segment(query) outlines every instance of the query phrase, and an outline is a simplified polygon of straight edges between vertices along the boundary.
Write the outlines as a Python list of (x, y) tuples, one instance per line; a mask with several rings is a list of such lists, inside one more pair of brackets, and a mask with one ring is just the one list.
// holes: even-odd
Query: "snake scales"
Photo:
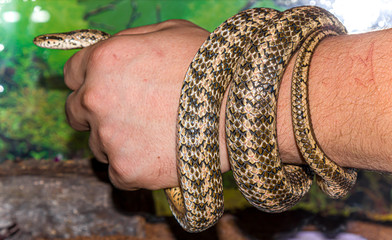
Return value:
[[(311, 57), (318, 43), (325, 37), (347, 33), (344, 27), (331, 13), (316, 7), (298, 7), (281, 12), (271, 9), (260, 8), (247, 10), (239, 13), (226, 21), (217, 28), (202, 45), (188, 68), (181, 93), (177, 126), (178, 132), (178, 171), (180, 187), (165, 190), (173, 213), (183, 228), (191, 232), (199, 232), (213, 225), (223, 213), (223, 191), (219, 157), (218, 132), (219, 116), (222, 100), (227, 89), (230, 89), (226, 109), (226, 125), (227, 145), (231, 167), (238, 187), (248, 201), (257, 208), (269, 212), (279, 212), (287, 210), (298, 202), (310, 188), (314, 173), (321, 189), (330, 196), (336, 198), (346, 195), (356, 181), (356, 172), (352, 169), (345, 169), (338, 166), (326, 156), (318, 145), (311, 127), (307, 88), (308, 74)], [(276, 116), (279, 85), (288, 62), (296, 51), (298, 51), (292, 82), (292, 117), (297, 144), (307, 164), (303, 166), (286, 165), (281, 162), (277, 145)], [(33, 42), (40, 47), (63, 49), (84, 48), (111, 36), (96, 30), (78, 30), (66, 33), (47, 34), (36, 37)]]

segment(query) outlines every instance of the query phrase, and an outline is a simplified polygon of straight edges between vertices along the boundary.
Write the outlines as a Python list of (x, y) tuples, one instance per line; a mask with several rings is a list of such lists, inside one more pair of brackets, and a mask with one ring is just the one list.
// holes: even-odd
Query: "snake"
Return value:
[[(232, 172), (237, 186), (248, 202), (260, 210), (272, 213), (286, 211), (296, 204), (309, 191), (315, 174), (317, 183), (326, 194), (333, 198), (340, 198), (346, 195), (355, 184), (357, 173), (354, 169), (340, 167), (325, 154), (318, 143), (312, 127), (308, 95), (308, 79), (311, 57), (319, 42), (327, 37), (346, 34), (346, 29), (335, 16), (322, 8), (311, 6), (304, 6), (281, 11), (268, 8), (255, 8), (242, 11), (228, 19), (214, 30), (201, 46), (187, 69), (179, 101), (177, 128), (177, 170), (179, 178), (179, 187), (164, 189), (173, 214), (181, 226), (188, 232), (200, 232), (214, 225), (222, 215), (224, 210), (222, 175), (220, 170), (219, 147), (219, 121), (222, 102), (227, 92), (227, 99), (225, 120), (226, 142)], [(291, 106), (293, 129), (297, 145), (306, 164), (301, 165), (283, 164), (279, 153), (276, 118), (279, 89), (283, 74), (290, 60), (298, 51), (293, 72), (291, 96)], [(35, 37), (34, 42), (37, 46), (52, 49), (74, 49), (87, 47), (110, 38), (110, 34), (98, 30), (84, 29), (61, 33), (45, 34)]]

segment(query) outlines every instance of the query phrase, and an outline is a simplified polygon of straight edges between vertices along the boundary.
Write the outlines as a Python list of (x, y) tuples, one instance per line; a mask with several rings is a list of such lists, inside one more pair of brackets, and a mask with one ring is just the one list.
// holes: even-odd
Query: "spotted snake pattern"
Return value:
[[(219, 154), (219, 127), (225, 127), (230, 164), (236, 182), (243, 195), (252, 205), (261, 210), (269, 212), (282, 212), (294, 206), (308, 192), (315, 174), (318, 185), (325, 193), (334, 198), (344, 197), (356, 182), (356, 172), (352, 169), (341, 168), (328, 158), (317, 143), (311, 124), (307, 85), (311, 57), (318, 43), (325, 37), (347, 33), (344, 27), (331, 13), (317, 7), (298, 7), (281, 12), (272, 9), (260, 8), (245, 10), (230, 18), (213, 31), (197, 52), (187, 71), (181, 92), (178, 117), (177, 164), (180, 186), (165, 190), (172, 212), (182, 227), (189, 232), (200, 232), (215, 224), (223, 214), (223, 190)], [(298, 54), (292, 78), (292, 115), (294, 131), (298, 147), (306, 163), (302, 166), (283, 164), (280, 158), (277, 141), (276, 116), (280, 82), (289, 61), (297, 50)], [(111, 37), (106, 33), (95, 30), (77, 30), (66, 33), (47, 34), (36, 37), (34, 41), (38, 46), (57, 49), (69, 49), (86, 47)], [(226, 126), (219, 126), (220, 109), (226, 91), (229, 91), (226, 109)]]

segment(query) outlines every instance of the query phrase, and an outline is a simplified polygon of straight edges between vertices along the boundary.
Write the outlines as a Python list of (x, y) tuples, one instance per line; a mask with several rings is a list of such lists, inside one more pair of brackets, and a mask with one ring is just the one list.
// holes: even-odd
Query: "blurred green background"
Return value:
[[(64, 63), (75, 51), (59, 51), (40, 49), (31, 43), (34, 36), (45, 33), (87, 28), (96, 28), (112, 34), (127, 28), (156, 23), (173, 18), (187, 19), (196, 23), (207, 29), (212, 30), (227, 18), (249, 5), (248, 1), (198, 1), (120, 0), (105, 1), (99, 0), (62, 0), (58, 1), (42, 0), (31, 1), (23, 0), (0, 0), (0, 10), (1, 16), (0, 29), (1, 33), (0, 40), (0, 142), (0, 162), (6, 160), (33, 158), (37, 159), (64, 158), (74, 158), (89, 154), (86, 145), (87, 134), (74, 132), (67, 124), (64, 113), (64, 104), (68, 91), (63, 84), (62, 75), (62, 70)], [(252, 6), (262, 6), (278, 8), (272, 1), (263, 1)]]
[[(45, 33), (66, 31), (85, 28), (96, 28), (112, 34), (127, 28), (156, 23), (170, 19), (187, 19), (211, 31), (226, 19), (244, 9), (256, 7), (268, 7), (282, 10), (299, 5), (318, 5), (328, 9), (340, 17), (350, 32), (354, 33), (389, 27), (392, 8), (387, 1), (315, 0), (259, 0), (142, 0), (0, 0), (0, 163), (6, 160), (23, 160), (27, 159), (64, 160), (91, 156), (87, 145), (88, 133), (80, 133), (73, 130), (67, 125), (64, 110), (64, 103), (69, 92), (63, 82), (62, 69), (65, 62), (76, 51), (62, 51), (41, 49), (32, 44), (34, 36)], [(341, 200), (329, 200), (315, 186), (298, 207), (317, 212), (336, 213), (348, 215), (354, 212), (362, 212), (375, 218), (388, 220), (390, 218), (392, 193), (391, 189), (392, 179), (389, 175), (360, 171), (358, 183), (351, 197)], [(249, 206), (239, 193), (229, 174), (225, 174), (225, 194), (226, 208), (233, 209)], [(162, 192), (156, 192), (157, 210), (163, 213), (168, 210)]]

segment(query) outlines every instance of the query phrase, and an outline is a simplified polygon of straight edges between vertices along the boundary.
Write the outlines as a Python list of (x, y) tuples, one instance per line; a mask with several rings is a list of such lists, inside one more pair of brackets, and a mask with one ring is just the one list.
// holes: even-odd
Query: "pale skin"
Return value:
[[(109, 175), (112, 182), (116, 187), (127, 190), (133, 190), (142, 188), (154, 190), (178, 185), (176, 166), (176, 127), (177, 109), (182, 82), (188, 66), (200, 46), (210, 33), (189, 22), (181, 20), (172, 20), (163, 23), (125, 30), (105, 41), (76, 53), (65, 65), (64, 70), (65, 82), (72, 91), (67, 100), (66, 111), (70, 125), (75, 129), (81, 131), (91, 131), (89, 143), (92, 151), (98, 160), (109, 164)], [(384, 30), (365, 34), (331, 37), (321, 42), (316, 50), (310, 66), (309, 94), (312, 122), (318, 142), (329, 157), (341, 166), (380, 171), (392, 172), (391, 156), (392, 152), (392, 72), (391, 64), (392, 50), (389, 40), (392, 36), (392, 30)], [(304, 163), (296, 147), (291, 125), (290, 88), (291, 71), (294, 64), (293, 58), (284, 75), (281, 86), (278, 105), (278, 143), (283, 162), (298, 164)], [(224, 127), (220, 127), (220, 152), (222, 173), (230, 169), (226, 152)], [(221, 112), (220, 126), (224, 126), (224, 106)]]

